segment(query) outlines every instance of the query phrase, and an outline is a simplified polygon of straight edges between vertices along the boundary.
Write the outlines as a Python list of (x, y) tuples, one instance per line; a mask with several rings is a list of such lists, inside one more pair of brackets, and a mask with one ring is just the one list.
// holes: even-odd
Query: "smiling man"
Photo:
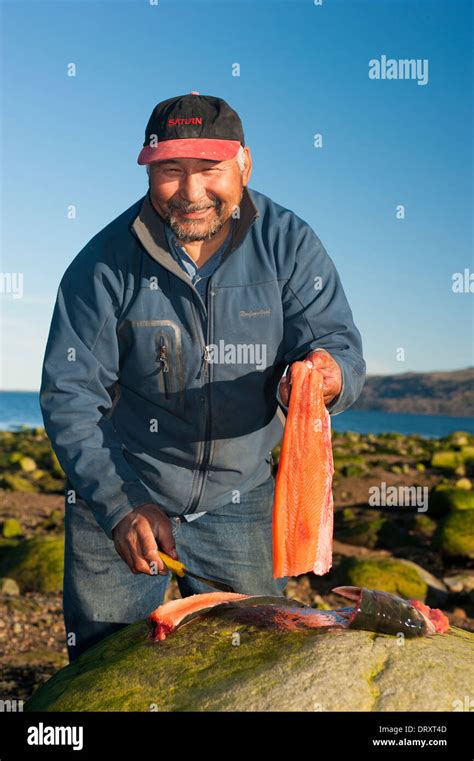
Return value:
[[(151, 113), (138, 163), (148, 168), (149, 192), (91, 239), (69, 265), (60, 283), (45, 354), (40, 399), (45, 427), (66, 476), (64, 610), (69, 656), (72, 660), (93, 643), (126, 624), (145, 617), (164, 600), (169, 574), (158, 549), (180, 560), (195, 574), (231, 585), (237, 593), (282, 595), (287, 579), (272, 578), (272, 513), (274, 482), (271, 473), (271, 450), (283, 436), (279, 406), (286, 411), (291, 391), (291, 363), (311, 356), (324, 378), (324, 401), (333, 416), (348, 408), (359, 397), (365, 377), (362, 343), (334, 264), (308, 223), (264, 194), (248, 187), (253, 163), (239, 116), (223, 99), (191, 93), (160, 102)], [(183, 596), (212, 590), (202, 582), (187, 576), (177, 579)]]

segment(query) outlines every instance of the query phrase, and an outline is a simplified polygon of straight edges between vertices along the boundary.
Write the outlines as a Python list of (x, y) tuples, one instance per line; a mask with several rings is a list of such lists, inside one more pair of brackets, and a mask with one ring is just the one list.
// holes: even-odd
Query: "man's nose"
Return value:
[(198, 173), (190, 173), (182, 181), (180, 189), (180, 196), (189, 203), (198, 203), (203, 200), (206, 196), (205, 182), (199, 175)]

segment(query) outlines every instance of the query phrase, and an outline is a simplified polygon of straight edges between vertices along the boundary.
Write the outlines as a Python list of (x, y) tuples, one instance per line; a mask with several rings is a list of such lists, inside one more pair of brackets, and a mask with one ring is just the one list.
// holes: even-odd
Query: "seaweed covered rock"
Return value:
[(415, 565), (402, 560), (389, 558), (365, 558), (345, 557), (336, 571), (340, 584), (375, 589), (392, 593), (408, 599), (413, 598), (425, 601), (428, 590), (428, 585), (419, 572)]
[(442, 516), (453, 510), (469, 510), (474, 509), (474, 491), (469, 490), (464, 488), (454, 487), (447, 485), (440, 485), (433, 490), (429, 496), (429, 509), (430, 515), (436, 516)]
[(463, 464), (463, 458), (459, 451), (452, 450), (441, 450), (434, 453), (431, 462), (431, 467), (450, 473), (456, 470), (459, 466)]
[(8, 578), (0, 578), (0, 595), (13, 596), (18, 596), (20, 593), (20, 589), (17, 583), (14, 579)]
[(460, 510), (458, 509), (451, 512), (442, 519), (433, 540), (433, 545), (446, 556), (457, 556), (474, 559), (474, 511), (470, 509), (466, 510)]
[(336, 512), (335, 517), (335, 535), (338, 540), (345, 543), (373, 548), (377, 545), (379, 533), (387, 518), (378, 514), (368, 514), (367, 511), (360, 511), (353, 508), (344, 508)]
[(1, 533), (3, 537), (9, 539), (14, 537), (18, 537), (23, 535), (23, 529), (20, 522), (16, 519), (12, 518), (7, 518), (3, 523), (1, 529)]
[(470, 690), (474, 676), (474, 665), (471, 657), (474, 635), (452, 626), (448, 634), (404, 640), (402, 646), (398, 637), (352, 630), (321, 633), (316, 630), (281, 632), (236, 622), (229, 614), (209, 615), (194, 619), (161, 642), (147, 640), (148, 628), (144, 621), (130, 625), (95, 645), (39, 688), (25, 706), (26, 711), (309, 711), (452, 711)]
[(26, 540), (19, 543), (7, 553), (0, 563), (0, 576), (12, 578), (19, 584), (22, 592), (56, 592), (61, 590), (63, 573), (64, 541), (63, 537), (53, 536), (51, 537), (39, 537)]

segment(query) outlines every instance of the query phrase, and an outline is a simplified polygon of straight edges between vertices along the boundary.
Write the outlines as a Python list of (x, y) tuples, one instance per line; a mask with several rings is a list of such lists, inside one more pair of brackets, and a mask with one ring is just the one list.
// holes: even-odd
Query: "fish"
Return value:
[(298, 575), (310, 572), (320, 576), (326, 574), (332, 566), (332, 554), (334, 519), (334, 507), (332, 489), (332, 481), (334, 470), (332, 451), (330, 415), (326, 407), (323, 396), (323, 376), (310, 360), (295, 361), (291, 367), (291, 392), (276, 476), (272, 516), (273, 578)]
[(165, 603), (152, 612), (148, 618), (151, 631), (149, 636), (152, 641), (162, 641), (179, 628), (199, 617), (229, 615), (235, 622), (283, 631), (292, 631), (308, 629), (316, 629), (323, 633), (336, 630), (359, 629), (390, 635), (402, 634), (409, 638), (447, 633), (450, 620), (438, 609), (433, 609), (418, 600), (407, 600), (383, 591), (351, 586), (339, 586), (330, 590), (335, 594), (351, 601), (354, 605), (332, 610), (315, 609), (299, 601), (284, 597), (215, 592), (195, 595)]

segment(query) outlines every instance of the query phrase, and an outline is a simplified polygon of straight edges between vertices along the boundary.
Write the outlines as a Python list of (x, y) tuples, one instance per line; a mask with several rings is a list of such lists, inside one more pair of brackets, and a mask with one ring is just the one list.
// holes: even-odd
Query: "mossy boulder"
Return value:
[(19, 584), (22, 592), (56, 592), (62, 589), (63, 569), (64, 545), (63, 537), (35, 537), (21, 542), (9, 552), (5, 556), (0, 564), (0, 576), (12, 578)]
[(20, 594), (20, 590), (19, 586), (15, 580), (10, 578), (0, 578), (0, 595), (13, 596), (17, 596)]
[(315, 630), (283, 632), (233, 621), (231, 615), (211, 613), (190, 622), (161, 642), (147, 640), (148, 627), (144, 621), (132, 624), (95, 645), (37, 689), (25, 706), (26, 712), (79, 711), (95, 712), (284, 711), (351, 711), (450, 711), (470, 692), (474, 678), (473, 648), (474, 634), (452, 627), (448, 634), (405, 640), (402, 646), (398, 637), (353, 630), (325, 632)]
[(428, 539), (432, 538), (437, 528), (437, 523), (433, 519), (426, 515), (420, 514), (413, 519), (411, 530), (416, 537), (423, 539)]
[(40, 489), (42, 493), (60, 494), (64, 492), (64, 481), (54, 477), (49, 473), (45, 473), (37, 482)]
[(444, 439), (449, 445), (457, 447), (461, 447), (465, 446), (469, 444), (471, 440), (471, 438), (469, 434), (463, 431), (456, 431), (451, 434)]
[(437, 517), (445, 515), (453, 510), (470, 510), (474, 509), (474, 492), (463, 488), (447, 486), (439, 486), (430, 493), (428, 501), (428, 508), (430, 515)]
[(377, 545), (380, 531), (387, 519), (379, 513), (368, 509), (360, 509), (349, 507), (336, 511), (334, 524), (335, 526), (335, 537), (340, 541), (344, 543), (373, 548)]
[(474, 446), (470, 446), (462, 447), (460, 452), (466, 472), (470, 475), (474, 475)]
[(38, 486), (30, 480), (19, 473), (3, 473), (0, 482), (1, 487), (7, 490), (28, 493), (38, 493)]
[(421, 576), (417, 569), (401, 560), (389, 558), (363, 558), (345, 557), (336, 571), (339, 584), (371, 588), (396, 594), (406, 599), (413, 598), (425, 600), (427, 596), (428, 586)]
[(453, 510), (441, 520), (433, 540), (434, 547), (440, 550), (443, 555), (450, 556), (459, 556), (467, 558), (474, 559), (474, 510)]
[(441, 450), (434, 453), (431, 460), (431, 466), (434, 468), (450, 472), (455, 471), (464, 461), (462, 456), (458, 451), (452, 450)]
[(12, 518), (8, 518), (2, 523), (1, 533), (4, 538), (10, 538), (19, 536), (23, 535), (23, 529), (20, 522), (16, 519)]
[(27, 456), (23, 456), (19, 461), (19, 465), (21, 469), (27, 473), (30, 473), (36, 470), (37, 466), (36, 461), (32, 458)]

